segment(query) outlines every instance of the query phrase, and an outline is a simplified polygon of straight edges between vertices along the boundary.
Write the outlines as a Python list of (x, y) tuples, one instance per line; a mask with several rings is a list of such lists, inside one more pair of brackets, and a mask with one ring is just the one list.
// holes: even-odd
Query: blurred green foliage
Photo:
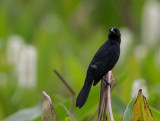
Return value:
[[(78, 93), (83, 85), (86, 73), (87, 67), (96, 51), (105, 41), (108, 35), (108, 29), (113, 26), (120, 28), (125, 27), (131, 30), (133, 34), (133, 40), (132, 44), (127, 51), (124, 59), (120, 57), (121, 62), (118, 63), (113, 70), (114, 76), (121, 79), (120, 83), (118, 82), (112, 93), (112, 101), (113, 113), (116, 121), (121, 120), (124, 110), (130, 99), (133, 81), (142, 78), (146, 81), (149, 95), (148, 100), (149, 105), (160, 111), (160, 93), (159, 89), (160, 81), (160, 71), (159, 67), (155, 62), (155, 53), (157, 52), (158, 46), (153, 47), (148, 49), (148, 52), (143, 59), (139, 59), (135, 56), (134, 51), (141, 42), (141, 34), (140, 36), (142, 17), (142, 10), (146, 1), (142, 0), (141, 1), (135, 0), (106, 0), (97, 1), (95, 0), (71, 0), (67, 1), (63, 0), (1, 0), (0, 3), (0, 73), (6, 74), (6, 83), (3, 85), (3, 78), (0, 78), (0, 120), (1, 120), (22, 109), (35, 106), (44, 99), (41, 94), (42, 91), (46, 91), (52, 99), (53, 105), (54, 106), (59, 120), (64, 120), (67, 114), (64, 108), (59, 104), (62, 103), (69, 109), (71, 98), (71, 94), (59, 79), (53, 72), (53, 69), (57, 69), (63, 76), (71, 86)], [(14, 73), (15, 70), (13, 65), (7, 63), (6, 54), (8, 38), (14, 34), (24, 37), (25, 43), (30, 44), (36, 47), (38, 53), (37, 70), (37, 83), (36, 88), (30, 90), (28, 89), (19, 88), (17, 78)], [(74, 107), (73, 112), (74, 117), (78, 120), (88, 120), (94, 113), (97, 110), (99, 97), (100, 83), (96, 87), (92, 87), (89, 97), (84, 107), (81, 109)], [(39, 116), (36, 120), (41, 120)]]

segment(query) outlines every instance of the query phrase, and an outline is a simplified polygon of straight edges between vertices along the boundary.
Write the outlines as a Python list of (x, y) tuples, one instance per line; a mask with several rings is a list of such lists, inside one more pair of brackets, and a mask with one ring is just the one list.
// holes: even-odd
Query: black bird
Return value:
[(85, 80), (84, 85), (79, 94), (77, 98), (76, 104), (76, 108), (77, 107), (81, 108), (85, 103), (88, 97), (92, 84), (92, 82), (94, 87), (103, 77), (106, 73), (112, 69), (117, 62), (119, 58), (120, 54), (120, 50), (121, 36), (120, 31), (115, 27), (111, 28), (109, 31), (108, 39), (109, 38), (99, 49), (93, 58), (89, 66), (87, 71), (87, 75)]

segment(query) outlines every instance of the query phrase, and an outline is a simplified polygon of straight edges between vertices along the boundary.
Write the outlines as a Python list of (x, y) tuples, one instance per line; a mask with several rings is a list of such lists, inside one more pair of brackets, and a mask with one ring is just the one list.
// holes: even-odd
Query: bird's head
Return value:
[(111, 29), (110, 27), (109, 34), (109, 39), (120, 39), (121, 37), (121, 35), (119, 29), (115, 28), (117, 27), (112, 27)]

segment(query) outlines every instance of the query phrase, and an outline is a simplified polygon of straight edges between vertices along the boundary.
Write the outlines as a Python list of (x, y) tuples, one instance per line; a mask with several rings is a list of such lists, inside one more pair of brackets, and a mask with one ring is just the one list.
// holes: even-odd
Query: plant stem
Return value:
[(59, 74), (57, 70), (54, 70), (55, 74), (57, 75), (67, 88), (72, 94), (72, 96), (73, 94), (71, 103), (70, 107), (70, 111), (72, 114), (74, 104), (75, 96), (76, 93), (75, 92), (70, 86), (67, 82), (60, 74), (60, 72)]
[[(111, 89), (110, 85), (108, 85), (107, 92), (107, 96), (108, 102), (107, 100), (108, 104), (108, 112), (110, 121), (114, 121), (112, 110), (111, 103), (111, 97), (110, 92), (111, 94)], [(111, 83), (112, 73), (110, 70), (107, 75), (108, 75), (108, 82)]]

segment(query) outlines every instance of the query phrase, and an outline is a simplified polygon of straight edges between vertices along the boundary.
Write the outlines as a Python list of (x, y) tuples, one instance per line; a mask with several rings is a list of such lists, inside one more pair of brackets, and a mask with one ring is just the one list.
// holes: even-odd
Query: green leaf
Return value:
[(160, 112), (155, 109), (151, 107), (150, 108), (155, 121), (159, 121), (160, 119)]
[[(129, 103), (124, 113), (123, 117), (123, 121), (131, 121), (132, 114), (132, 110), (133, 106), (138, 100), (139, 103), (141, 99), (142, 102), (141, 103), (141, 106), (144, 106), (145, 105), (145, 107), (147, 111), (142, 110), (144, 111), (140, 110), (142, 109), (136, 109), (136, 112), (139, 112), (136, 114), (140, 114), (143, 115), (141, 114), (147, 112), (147, 116), (150, 115), (151, 117), (150, 118), (153, 118), (154, 116), (154, 121), (159, 121), (160, 117), (160, 112), (155, 109), (151, 107), (150, 106), (150, 110), (149, 111), (149, 107), (146, 101), (145, 97), (142, 96), (142, 93), (140, 93), (138, 97), (136, 98), (138, 99), (133, 98)], [(132, 117), (136, 117), (138, 116), (134, 116)], [(143, 105), (142, 103), (143, 102), (144, 103)], [(152, 112), (152, 116), (151, 113), (150, 112)], [(151, 121), (149, 118), (148, 118), (150, 121)], [(139, 119), (135, 120), (137, 121)]]
[(123, 115), (123, 121), (131, 121), (132, 113), (132, 108), (135, 101), (135, 98), (134, 98), (129, 102), (128, 106), (127, 106), (125, 111)]
[(154, 119), (152, 115), (151, 110), (150, 110), (148, 105), (147, 102), (146, 98), (143, 96), (142, 91), (141, 89), (140, 89), (136, 100), (133, 106), (132, 113), (132, 121), (154, 121)]
[(30, 121), (35, 119), (41, 115), (41, 105), (40, 104), (34, 107), (21, 110), (17, 112), (5, 119), (2, 121)]

